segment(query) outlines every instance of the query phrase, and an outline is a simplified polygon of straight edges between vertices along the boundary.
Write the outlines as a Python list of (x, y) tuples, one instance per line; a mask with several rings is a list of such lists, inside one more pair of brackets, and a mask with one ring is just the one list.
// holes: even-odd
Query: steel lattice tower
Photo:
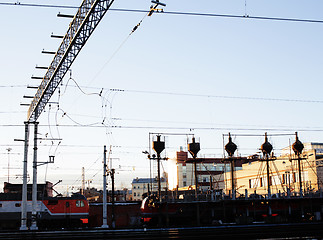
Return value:
[(81, 50), (102, 18), (115, 0), (84, 0), (78, 10), (70, 24), (69, 28), (44, 76), (30, 105), (27, 116), (27, 121), (31, 122), (35, 122), (38, 118), (58, 86)]

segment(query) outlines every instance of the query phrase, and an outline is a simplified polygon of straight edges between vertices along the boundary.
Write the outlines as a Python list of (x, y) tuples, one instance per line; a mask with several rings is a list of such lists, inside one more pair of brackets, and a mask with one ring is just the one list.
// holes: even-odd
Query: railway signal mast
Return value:
[[(29, 126), (31, 123), (35, 125), (34, 135), (37, 142), (37, 120), (51, 97), (74, 61), (81, 50), (99, 23), (114, 1), (115, 0), (84, 0), (74, 16), (64, 37), (58, 49), (55, 53), (54, 57), (44, 76), (30, 105), (27, 116), (27, 120), (25, 123), (25, 147), (24, 154), (23, 177), (22, 202), (21, 225), (20, 230), (27, 230), (27, 160), (28, 148)], [(37, 230), (36, 219), (36, 210), (35, 208), (37, 200), (35, 196), (38, 194), (33, 193), (33, 208), (32, 212), (34, 216), (32, 218), (32, 230)], [(37, 147), (35, 147), (34, 154), (34, 171), (33, 192), (37, 189), (37, 172), (36, 168), (37, 164), (37, 157), (36, 153)]]

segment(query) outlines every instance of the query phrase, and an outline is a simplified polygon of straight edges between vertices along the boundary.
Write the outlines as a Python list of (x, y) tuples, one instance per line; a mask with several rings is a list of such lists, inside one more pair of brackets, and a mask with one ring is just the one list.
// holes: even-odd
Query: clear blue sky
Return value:
[[(144, 17), (143, 13), (108, 11), (72, 66), (72, 77), (86, 93), (99, 93), (103, 87), (104, 99), (94, 95), (85, 95), (76, 88), (74, 82), (66, 76), (60, 89), (51, 99), (54, 103), (47, 107), (39, 119), (41, 138), (62, 138), (61, 144), (57, 147), (58, 141), (42, 141), (39, 145), (39, 161), (47, 161), (49, 155), (56, 155), (54, 164), (39, 167), (39, 182), (64, 180), (58, 190), (65, 191), (67, 187), (80, 187), (81, 167), (86, 168), (86, 179), (93, 179), (92, 186), (100, 187), (102, 180), (101, 164), (104, 145), (112, 145), (112, 156), (118, 173), (116, 178), (118, 187), (124, 186), (129, 187), (133, 177), (149, 177), (149, 163), (142, 152), (149, 149), (149, 133), (174, 133), (183, 135), (166, 137), (167, 156), (171, 157), (182, 146), (186, 149), (187, 139), (185, 134), (195, 134), (201, 141), (201, 155), (222, 157), (222, 134), (265, 134), (293, 133), (298, 130), (302, 142), (323, 142), (322, 131), (308, 130), (323, 130), (322, 117), (322, 56), (323, 24), (298, 22), (157, 14), (145, 18), (136, 32), (116, 51), (137, 23)], [(10, 181), (18, 183), (22, 173), (23, 145), (13, 139), (24, 137), (23, 123), (27, 117), (27, 107), (18, 106), (21, 102), (28, 103), (29, 99), (23, 99), (23, 95), (34, 95), (34, 90), (25, 88), (29, 85), (36, 86), (40, 81), (29, 79), (32, 75), (43, 76), (45, 70), (36, 70), (35, 65), (48, 66), (53, 56), (41, 54), (42, 49), (56, 51), (61, 40), (49, 38), (51, 33), (64, 35), (71, 19), (56, 18), (57, 13), (75, 14), (75, 9), (10, 6), (0, 5), (1, 38), (0, 53), (1, 102), (0, 119), (0, 182), (7, 181), (8, 147), (12, 148), (10, 155)], [(193, 12), (322, 20), (323, 3), (318, 1), (236, 0), (166, 1), (165, 11)], [(235, 137), (234, 141), (238, 144), (240, 153), (244, 156), (254, 154), (263, 142), (263, 137)], [(112, 8), (148, 10), (151, 4), (149, 0), (115, 0)], [(62, 0), (24, 0), (20, 3), (29, 3), (79, 6), (82, 1)], [(281, 148), (286, 147), (293, 136), (277, 137), (270, 138), (278, 155)], [(55, 124), (70, 125), (76, 122), (86, 125), (97, 123), (101, 126), (104, 118), (108, 127), (56, 127)], [(32, 145), (29, 149), (29, 168), (32, 164)], [(113, 92), (108, 89), (121, 89), (125, 92)], [(31, 128), (30, 141), (34, 137)], [(122, 126), (117, 129), (110, 126)], [(5, 125), (20, 125), (15, 127)]]

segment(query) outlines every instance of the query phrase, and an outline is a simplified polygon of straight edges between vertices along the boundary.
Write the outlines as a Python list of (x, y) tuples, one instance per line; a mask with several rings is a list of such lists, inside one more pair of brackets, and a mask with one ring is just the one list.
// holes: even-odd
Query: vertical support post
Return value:
[(210, 190), (212, 193), (213, 189), (213, 179), (211, 175), (210, 176)]
[(32, 223), (30, 229), (31, 230), (38, 230), (37, 223), (37, 180), (37, 149), (38, 151), (37, 144), (38, 125), (38, 122), (34, 122), (34, 146), (33, 151), (34, 149), (33, 168), (33, 176), (32, 195)]
[(298, 161), (299, 175), (299, 181), (300, 193), (300, 197), (303, 197), (302, 181), (301, 172), (301, 162), (300, 155), (298, 155)]
[(115, 169), (111, 169), (111, 173), (112, 187), (112, 228), (115, 229), (115, 197), (114, 193), (115, 189), (114, 191), (115, 187), (115, 178), (114, 173), (115, 175)]
[(101, 227), (102, 228), (109, 228), (109, 226), (107, 224), (107, 199), (106, 182), (107, 166), (106, 159), (106, 155), (107, 149), (106, 151), (106, 147), (104, 144), (104, 153), (103, 170), (103, 223)]
[(230, 162), (231, 170), (231, 179), (232, 195), (232, 200), (235, 200), (236, 198), (235, 184), (234, 179), (234, 167), (235, 169), (234, 163), (234, 159), (231, 159), (231, 164)]
[(82, 181), (81, 194), (84, 195), (85, 185), (85, 170), (83, 166), (82, 169)]
[(268, 195), (268, 199), (272, 198), (271, 197), (271, 193), (270, 182), (270, 176), (269, 165), (269, 161), (268, 154), (266, 154), (266, 160), (267, 176), (267, 183)]
[(160, 155), (158, 152), (157, 157), (157, 163), (158, 167), (157, 165), (158, 170), (157, 168), (158, 173), (157, 174), (158, 190), (158, 196), (160, 204), (162, 201), (161, 190), (161, 186), (160, 171)]
[(21, 218), (21, 225), (20, 230), (25, 230), (29, 229), (27, 227), (27, 163), (28, 155), (28, 151), (29, 127), (29, 122), (25, 122), (25, 133), (24, 148), (24, 152), (23, 171), (23, 180), (22, 195), (22, 199)]
[(196, 222), (197, 226), (200, 226), (200, 210), (198, 193), (199, 187), (198, 178), (197, 169), (197, 165), (196, 158), (197, 157), (193, 156), (194, 162), (195, 181), (195, 198), (197, 202), (196, 205)]
[(194, 157), (194, 166), (195, 182), (195, 199), (198, 200), (198, 188), (199, 190), (198, 181), (197, 166), (196, 160)]
[[(268, 195), (268, 199), (271, 199), (271, 194), (270, 181), (271, 183), (270, 178), (269, 165), (269, 161), (268, 154), (266, 154), (266, 158), (267, 174), (267, 179)], [(268, 215), (271, 216), (272, 214), (271, 204), (269, 201), (268, 208)]]

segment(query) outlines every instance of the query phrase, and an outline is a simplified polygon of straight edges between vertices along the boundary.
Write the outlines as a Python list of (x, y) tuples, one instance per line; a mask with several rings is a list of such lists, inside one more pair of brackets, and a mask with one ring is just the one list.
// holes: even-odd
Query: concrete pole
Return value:
[(107, 149), (106, 151), (106, 147), (104, 144), (104, 154), (103, 171), (103, 223), (101, 227), (102, 228), (109, 228), (109, 226), (107, 224), (107, 201), (106, 180), (106, 176), (107, 166), (106, 159), (106, 155)]
[(199, 186), (198, 180), (197, 167), (196, 159), (197, 158), (193, 157), (194, 161), (194, 167), (195, 183), (195, 200), (198, 200)]
[(231, 169), (231, 179), (232, 195), (232, 200), (235, 200), (236, 198), (235, 182), (234, 175), (235, 166), (234, 165), (234, 161), (235, 160), (231, 159), (231, 165), (230, 163)]
[[(268, 195), (268, 199), (271, 199), (271, 191), (270, 182), (271, 184), (270, 178), (269, 163), (269, 158), (267, 153), (266, 155), (266, 159), (267, 175), (267, 179)], [(268, 210), (268, 215), (270, 216), (272, 215), (272, 211), (271, 206), (269, 201)]]
[(298, 156), (298, 161), (299, 175), (299, 183), (300, 197), (303, 197), (302, 181), (301, 170), (301, 160), (299, 154)]
[(269, 165), (269, 161), (268, 154), (266, 154), (266, 166), (267, 170), (266, 168), (267, 172), (267, 185), (268, 195), (268, 199), (272, 198), (271, 197), (271, 193), (270, 182), (270, 176)]
[(35, 122), (34, 125), (34, 149), (33, 168), (33, 176), (32, 195), (32, 223), (30, 229), (31, 230), (38, 230), (36, 218), (37, 218), (37, 142), (38, 126), (38, 122)]
[(27, 225), (27, 167), (28, 149), (29, 129), (29, 122), (25, 122), (25, 133), (24, 148), (24, 152), (23, 171), (23, 178), (22, 197), (21, 217), (21, 225), (20, 230), (28, 230)]
[(162, 200), (161, 187), (160, 169), (160, 154), (157, 153), (157, 174), (158, 190), (158, 195), (159, 201), (161, 204)]
[(114, 197), (115, 199), (114, 193), (115, 189), (114, 191), (115, 184), (114, 181), (115, 180), (114, 176), (115, 172), (115, 169), (111, 169), (111, 173), (112, 187), (112, 228), (115, 229), (115, 223), (116, 225), (115, 220), (115, 201)]

